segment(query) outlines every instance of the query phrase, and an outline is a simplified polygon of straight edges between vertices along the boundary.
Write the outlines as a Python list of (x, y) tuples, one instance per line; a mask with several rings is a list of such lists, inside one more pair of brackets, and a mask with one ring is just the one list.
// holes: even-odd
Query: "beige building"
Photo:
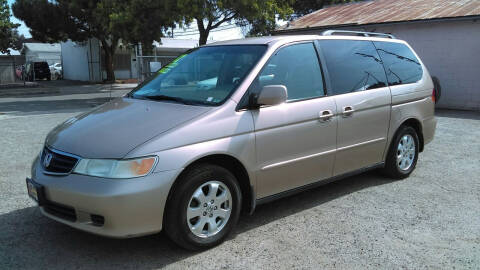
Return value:
[(278, 29), (275, 34), (319, 34), (328, 29), (354, 30), (361, 31), (390, 33), (401, 39), (406, 40), (414, 48), (428, 68), (432, 76), (436, 76), (439, 80), (442, 88), (442, 96), (437, 106), (441, 108), (476, 110), (480, 110), (480, 85), (477, 78), (480, 73), (480, 0), (374, 0), (328, 7), (302, 17)]

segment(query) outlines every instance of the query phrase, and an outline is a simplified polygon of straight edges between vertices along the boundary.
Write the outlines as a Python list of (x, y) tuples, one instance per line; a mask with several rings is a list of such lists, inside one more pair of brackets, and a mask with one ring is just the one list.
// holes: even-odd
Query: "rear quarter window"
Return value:
[(374, 42), (378, 52), (383, 61), (389, 85), (396, 85), (414, 83), (420, 80), (424, 74), (420, 62), (408, 46), (402, 43), (384, 42)]
[(319, 43), (324, 57), (330, 78), (332, 95), (336, 95), (373, 89), (387, 86), (387, 82), (381, 60), (372, 42), (368, 41), (340, 40), (321, 40)]

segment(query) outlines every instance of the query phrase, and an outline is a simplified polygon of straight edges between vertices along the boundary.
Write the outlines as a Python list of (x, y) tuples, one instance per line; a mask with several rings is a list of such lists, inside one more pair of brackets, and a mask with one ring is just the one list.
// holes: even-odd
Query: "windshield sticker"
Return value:
[(207, 100), (209, 102), (211, 102), (213, 99), (213, 97), (208, 97)]
[(159, 74), (163, 74), (167, 73), (173, 68), (178, 65), (178, 62), (188, 54), (182, 54), (170, 63), (162, 68), (158, 71)]

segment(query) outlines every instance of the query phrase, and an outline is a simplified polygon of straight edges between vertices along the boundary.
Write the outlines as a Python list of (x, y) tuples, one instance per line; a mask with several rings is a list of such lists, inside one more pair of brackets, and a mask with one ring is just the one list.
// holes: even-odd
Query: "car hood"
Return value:
[(55, 149), (87, 158), (121, 158), (136, 147), (154, 137), (196, 117), (208, 111), (211, 107), (192, 106), (169, 102), (141, 100), (128, 98), (117, 98), (91, 111), (69, 119), (52, 130), (47, 137), (46, 144)]

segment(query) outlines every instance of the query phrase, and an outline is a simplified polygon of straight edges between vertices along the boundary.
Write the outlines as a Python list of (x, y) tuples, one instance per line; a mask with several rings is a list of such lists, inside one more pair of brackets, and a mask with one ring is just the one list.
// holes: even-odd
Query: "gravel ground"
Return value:
[(154, 269), (163, 267), (175, 269), (195, 268), (214, 269), (285, 269), (296, 268), (323, 269), (338, 268), (342, 269), (375, 268), (390, 269), (445, 268), (480, 269), (480, 113), (440, 111), (436, 137), (420, 156), (416, 171), (408, 179), (392, 182), (372, 172), (349, 178), (312, 190), (258, 207), (253, 216), (243, 215), (234, 235), (222, 245), (207, 251), (196, 253), (185, 251), (177, 247), (162, 234), (133, 239), (119, 240), (104, 238), (76, 230), (43, 217), (27, 195), (24, 180), (29, 175), (30, 163), (40, 150), (47, 132), (60, 122), (104, 100), (100, 97), (74, 101), (74, 109), (64, 110), (69, 98), (64, 96), (58, 102), (63, 105), (57, 111), (55, 102), (42, 103), (33, 109), (23, 108), (29, 101), (0, 100), (0, 112), (7, 112), (0, 116), (0, 263), (0, 269), (33, 269), (121, 268)]

